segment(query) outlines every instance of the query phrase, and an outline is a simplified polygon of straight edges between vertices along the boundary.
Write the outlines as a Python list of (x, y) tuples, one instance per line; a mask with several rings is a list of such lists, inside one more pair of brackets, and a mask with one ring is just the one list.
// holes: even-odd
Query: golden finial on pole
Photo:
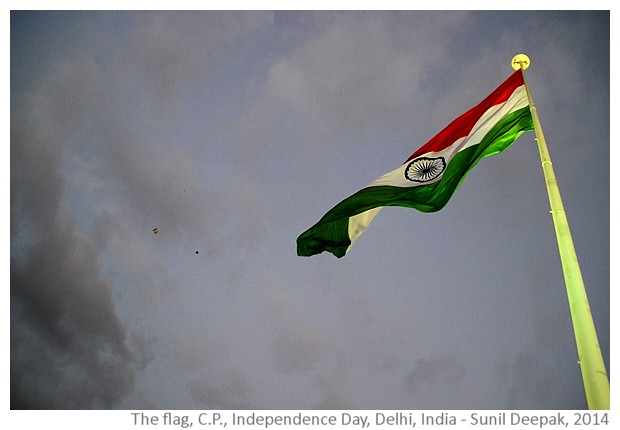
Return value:
[(520, 69), (525, 70), (529, 67), (530, 63), (530, 59), (529, 58), (526, 54), (521, 53), (514, 56), (511, 64), (514, 70), (516, 70)]

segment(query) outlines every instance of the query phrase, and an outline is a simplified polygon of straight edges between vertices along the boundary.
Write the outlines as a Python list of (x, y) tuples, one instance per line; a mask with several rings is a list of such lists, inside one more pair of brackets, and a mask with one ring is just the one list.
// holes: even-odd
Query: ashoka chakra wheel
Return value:
[(405, 169), (405, 178), (411, 181), (421, 183), (432, 181), (442, 174), (446, 167), (446, 160), (442, 157), (431, 158), (429, 157), (420, 157), (411, 161)]

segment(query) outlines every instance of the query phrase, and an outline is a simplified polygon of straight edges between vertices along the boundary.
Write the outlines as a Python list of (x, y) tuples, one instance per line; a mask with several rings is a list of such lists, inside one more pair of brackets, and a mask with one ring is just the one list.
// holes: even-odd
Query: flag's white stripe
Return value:
[(382, 208), (383, 207), (377, 207), (356, 215), (349, 218), (348, 229), (348, 233), (351, 243), (348, 247), (347, 252), (353, 244), (356, 238), (360, 236), (367, 228), (373, 219)]
[[(442, 156), (448, 164), (455, 154), (471, 146), (479, 144), (486, 134), (501, 120), (508, 114), (512, 112), (527, 106), (528, 101), (524, 86), (519, 86), (506, 101), (492, 107), (484, 113), (476, 123), (468, 135), (458, 139), (450, 146), (441, 151), (435, 152), (430, 152), (421, 155), (429, 157), (437, 157)], [(394, 170), (384, 175), (372, 182), (369, 186), (387, 185), (401, 187), (414, 187), (422, 184), (408, 180), (405, 176), (405, 170), (409, 163), (405, 163)], [(432, 181), (424, 182), (425, 185), (435, 182), (441, 179), (442, 175), (440, 175)]]

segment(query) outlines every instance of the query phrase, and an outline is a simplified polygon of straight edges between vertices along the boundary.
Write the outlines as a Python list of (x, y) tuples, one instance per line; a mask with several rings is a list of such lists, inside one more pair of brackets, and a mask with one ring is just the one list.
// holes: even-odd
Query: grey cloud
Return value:
[(255, 409), (257, 406), (247, 399), (251, 392), (251, 388), (245, 380), (242, 374), (236, 371), (230, 371), (210, 375), (203, 380), (194, 380), (188, 383), (187, 386), (193, 400), (203, 408), (216, 409)]
[[(109, 408), (132, 389), (136, 369), (149, 357), (143, 354), (139, 360), (132, 353), (132, 340), (127, 338), (127, 330), (117, 316), (112, 296), (113, 287), (101, 273), (98, 262), (98, 251), (88, 236), (77, 224), (73, 213), (63, 200), (65, 181), (61, 168), (67, 142), (73, 138), (72, 132), (89, 104), (99, 77), (96, 69), (91, 62), (79, 58), (74, 67), (60, 67), (38, 89), (20, 100), (12, 111), (13, 131), (11, 138), (12, 159), (11, 202), (12, 236), (11, 247), (11, 408), (69, 409)], [(134, 350), (147, 351), (143, 345)]]
[[(462, 19), (460, 13), (447, 16), (428, 14), (423, 17), (412, 15), (398, 16), (403, 19), (394, 19), (393, 14), (386, 12), (371, 12), (367, 13), (331, 14), (321, 29), (321, 33), (274, 63), (269, 71), (268, 90), (278, 99), (303, 113), (306, 120), (330, 128), (370, 126), (393, 121), (401, 117), (400, 109), (415, 95), (420, 93), (428, 66), (446, 55), (447, 41), (440, 38), (444, 28), (456, 25)], [(433, 51), (426, 46), (432, 41)]]
[[(189, 13), (167, 14), (137, 14), (137, 29), (129, 36), (129, 43), (108, 55), (120, 61), (121, 66), (105, 68), (105, 79), (120, 84), (110, 85), (111, 91), (100, 94), (95, 108), (97, 123), (90, 126), (90, 141), (76, 148), (76, 153), (93, 153), (97, 158), (99, 165), (87, 166), (98, 180), (105, 203), (116, 206), (129, 203), (135, 219), (140, 220), (147, 226), (159, 227), (161, 233), (177, 243), (204, 236), (211, 236), (210, 245), (212, 249), (222, 249), (220, 241), (232, 243), (231, 236), (247, 236), (259, 231), (263, 208), (257, 200), (250, 169), (222, 163), (211, 165), (208, 161), (237, 144), (212, 137), (213, 130), (223, 126), (207, 114), (201, 113), (205, 106), (194, 106), (187, 98), (198, 93), (210, 101), (218, 98), (220, 89), (211, 83), (212, 64), (229, 61), (224, 47), (246, 37), (271, 22), (271, 13), (236, 13), (197, 14)], [(171, 134), (170, 130), (185, 126), (186, 122), (198, 118), (205, 123), (180, 134)], [(230, 169), (238, 169), (238, 175), (232, 182), (229, 178)], [(128, 215), (109, 210), (108, 215), (118, 217)], [(231, 225), (233, 218), (239, 224)]]
[(339, 396), (334, 394), (329, 394), (324, 398), (311, 407), (311, 409), (324, 410), (343, 410), (354, 409), (348, 401), (343, 396)]
[(187, 11), (166, 14), (149, 12), (135, 14), (135, 30), (113, 55), (119, 55), (120, 67), (113, 69), (118, 75), (121, 86), (139, 92), (139, 99), (147, 109), (148, 113), (161, 120), (168, 121), (172, 118), (178, 118), (179, 109), (190, 95), (205, 91), (204, 85), (230, 57), (226, 55), (238, 40), (251, 37), (253, 33), (269, 26), (273, 19), (273, 13), (265, 11), (259, 11), (240, 14), (228, 11), (222, 11), (211, 13), (198, 13)]
[(83, 111), (93, 94), (91, 88), (99, 83), (97, 69), (87, 59), (81, 58), (76, 62), (77, 67), (59, 67), (36, 92), (25, 92), (12, 109), (11, 144), (11, 164), (16, 167), (12, 169), (11, 198), (11, 209), (28, 211), (28, 217), (11, 216), (12, 225), (18, 230), (30, 221), (33, 228), (43, 227), (53, 219), (49, 215), (57, 211), (62, 195), (65, 180), (59, 172), (65, 144), (71, 136), (72, 127), (80, 120)]
[(274, 342), (274, 347), (275, 361), (278, 369), (282, 371), (302, 371), (311, 370), (320, 359), (323, 353), (322, 339), (315, 333), (308, 329), (301, 326), (293, 327), (288, 326), (282, 329)]
[[(509, 361), (498, 364), (496, 371), (498, 376), (497, 380), (501, 383), (506, 386), (506, 396), (505, 401), (509, 408), (516, 408), (518, 404), (527, 409), (538, 409), (543, 402), (550, 408), (556, 407), (561, 409), (561, 402), (556, 401), (554, 394), (558, 390), (563, 390), (562, 385), (565, 385), (555, 377), (555, 372), (550, 369), (545, 372), (540, 372), (539, 369), (547, 365), (553, 366), (553, 364), (548, 362), (541, 357), (535, 357), (536, 353), (523, 351), (517, 354)], [(533, 375), (542, 373), (544, 376), (540, 378), (534, 378)]]
[(271, 349), (276, 369), (282, 372), (303, 372), (312, 371), (324, 358), (330, 347), (326, 336), (322, 335), (300, 315), (296, 314), (289, 291), (272, 290), (266, 295), (267, 307), (273, 326), (277, 327), (272, 340), (273, 344)]
[[(13, 408), (108, 408), (131, 389), (135, 367), (135, 358), (129, 350), (125, 328), (116, 315), (112, 301), (112, 287), (100, 275), (96, 259), (97, 255), (91, 244), (69, 221), (67, 226), (49, 225), (45, 236), (41, 238), (20, 258), (13, 258), (11, 263), (11, 388)], [(57, 393), (51, 397), (44, 393)], [(60, 214), (49, 214), (53, 217)]]
[(427, 359), (418, 359), (410, 373), (405, 377), (405, 383), (411, 390), (421, 392), (418, 390), (432, 390), (434, 386), (440, 385), (445, 386), (456, 384), (464, 378), (465, 373), (454, 356), (448, 355)]
[(310, 405), (311, 409), (343, 410), (355, 408), (347, 396), (343, 394), (342, 386), (346, 384), (346, 380), (349, 376), (346, 370), (346, 363), (341, 363), (337, 369), (324, 370), (320, 372), (316, 372), (314, 376), (314, 384), (319, 390), (320, 399)]

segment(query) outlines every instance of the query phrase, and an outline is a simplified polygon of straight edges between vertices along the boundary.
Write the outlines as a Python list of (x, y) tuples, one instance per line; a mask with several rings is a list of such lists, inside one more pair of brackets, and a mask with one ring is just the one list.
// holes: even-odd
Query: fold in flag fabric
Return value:
[(408, 158), (400, 167), (380, 177), (356, 193), (341, 202), (328, 212), (313, 226), (297, 238), (297, 255), (310, 256), (327, 251), (340, 258), (346, 254), (355, 240), (363, 233), (382, 207), (391, 206), (414, 208), (424, 212), (433, 212), (442, 209), (470, 171), (482, 158), (496, 154), (504, 150), (524, 132), (534, 129), (521, 69), (517, 70), (484, 100), (456, 119)]

